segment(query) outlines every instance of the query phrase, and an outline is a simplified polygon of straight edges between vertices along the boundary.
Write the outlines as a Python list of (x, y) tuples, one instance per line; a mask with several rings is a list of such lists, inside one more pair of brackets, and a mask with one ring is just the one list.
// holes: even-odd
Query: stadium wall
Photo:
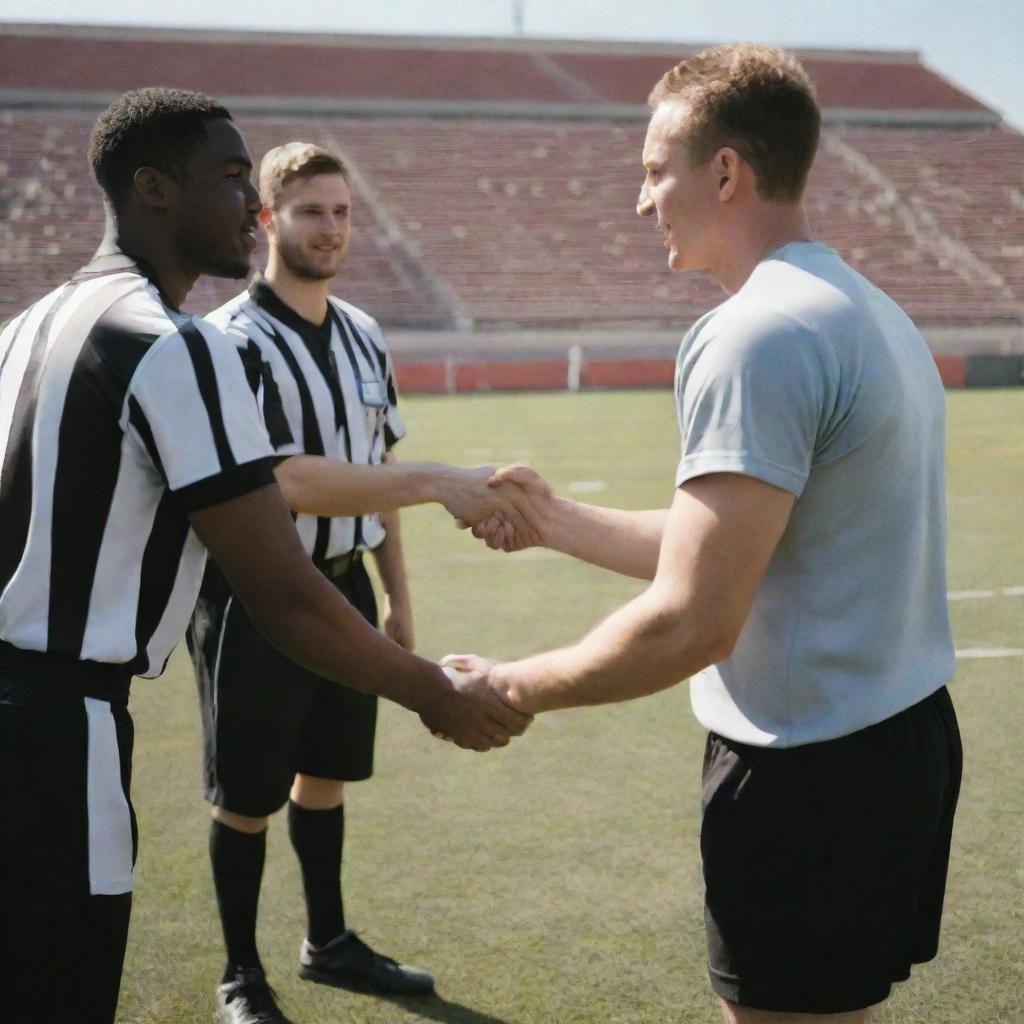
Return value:
[[(513, 360), (497, 358), (469, 359), (451, 356), (444, 360), (396, 360), (396, 371), (400, 388), (405, 394), (444, 394), (566, 390), (570, 391), (627, 388), (670, 388), (673, 384), (675, 360), (666, 358), (641, 359), (599, 358), (591, 360), (575, 357), (570, 349), (563, 358)], [(935, 361), (945, 388), (1024, 386), (1024, 355), (992, 356), (935, 355)]]

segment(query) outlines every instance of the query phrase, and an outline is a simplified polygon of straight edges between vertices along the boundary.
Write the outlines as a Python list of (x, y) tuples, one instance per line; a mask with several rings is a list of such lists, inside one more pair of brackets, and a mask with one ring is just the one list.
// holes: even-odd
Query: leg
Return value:
[(704, 772), (704, 815), (701, 840), (706, 887), (705, 916), (711, 982), (729, 1021), (864, 1020), (864, 1009), (886, 1000), (893, 983), (907, 979), (912, 963), (934, 954), (943, 877), (933, 864), (945, 865), (953, 795), (960, 771), (937, 696), (865, 730), (828, 742), (781, 750), (750, 747), (712, 736), (709, 740)]
[(226, 950), (225, 980), (238, 969), (262, 969), (256, 939), (258, 904), (265, 858), (267, 818), (243, 816), (219, 807), (213, 807), (209, 847), (213, 879)]
[(782, 1013), (758, 1010), (736, 1004), (724, 999), (719, 999), (725, 1024), (868, 1024), (870, 1009), (838, 1014), (824, 1014)]
[[(132, 739), (131, 720), (125, 707), (67, 697), (60, 705), (23, 707), (7, 702), (0, 707), (0, 865), (6, 883), (0, 897), (0, 1020), (13, 1024), (114, 1024), (130, 916), (134, 834), (128, 795)], [(72, 950), (57, 970), (45, 951), (58, 947)], [(45, 680), (34, 680), (37, 689), (46, 685)]]
[(290, 796), (289, 811), (289, 834), (301, 866), (308, 919), (307, 937), (311, 944), (318, 947), (325, 945), (342, 934), (345, 930), (341, 883), (341, 870), (344, 836), (344, 782), (300, 774), (296, 775)]

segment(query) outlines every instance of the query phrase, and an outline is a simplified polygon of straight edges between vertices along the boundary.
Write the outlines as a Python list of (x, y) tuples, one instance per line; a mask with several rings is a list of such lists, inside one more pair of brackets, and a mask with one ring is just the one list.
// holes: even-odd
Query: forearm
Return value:
[(366, 515), (439, 500), (441, 489), (448, 478), (458, 471), (451, 467), (433, 463), (387, 463), (383, 465), (355, 465), (320, 456), (295, 455), (280, 463), (274, 472), (288, 506), (297, 512), (329, 517)]
[(396, 509), (382, 514), (386, 535), (384, 541), (372, 552), (384, 589), (392, 603), (409, 603), (408, 581), (401, 533), (400, 516)]
[(668, 516), (668, 510), (627, 511), (590, 505), (563, 498), (555, 498), (544, 523), (542, 533), (545, 546), (598, 566), (624, 575), (651, 580), (655, 576), (662, 539)]
[(699, 613), (669, 602), (659, 588), (655, 586), (605, 619), (576, 645), (518, 661), (500, 664), (492, 670), (495, 679), (507, 689), (513, 704), (534, 713), (572, 707), (626, 701), (654, 693), (671, 686), (718, 660), (720, 651), (714, 630)]

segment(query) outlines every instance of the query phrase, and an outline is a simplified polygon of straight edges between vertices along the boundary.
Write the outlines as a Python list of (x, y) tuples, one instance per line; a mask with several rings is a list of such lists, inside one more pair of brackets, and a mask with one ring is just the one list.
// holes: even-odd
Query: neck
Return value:
[(330, 279), (320, 280), (307, 280), (295, 276), (278, 257), (272, 248), (264, 277), (277, 296), (304, 319), (317, 326), (321, 325), (327, 317)]
[(156, 275), (156, 283), (167, 300), (178, 309), (183, 304), (199, 275), (182, 266), (180, 256), (155, 226), (118, 219), (109, 204), (106, 209), (106, 221), (104, 233), (98, 252), (102, 254), (119, 250), (136, 259), (144, 262)]
[(730, 295), (739, 290), (761, 260), (769, 253), (791, 242), (811, 240), (812, 235), (806, 213), (801, 203), (759, 203), (755, 212), (745, 214), (728, 224), (722, 233), (719, 257), (710, 269), (725, 291)]

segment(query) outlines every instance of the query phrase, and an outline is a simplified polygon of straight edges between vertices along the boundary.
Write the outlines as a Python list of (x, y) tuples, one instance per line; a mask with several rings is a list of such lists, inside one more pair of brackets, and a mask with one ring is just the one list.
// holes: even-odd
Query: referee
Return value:
[[(271, 995), (257, 948), (256, 925), (269, 815), (288, 803), (288, 831), (302, 869), (309, 928), (300, 953), (300, 974), (308, 979), (344, 988), (394, 995), (421, 995), (433, 992), (432, 976), (376, 953), (345, 925), (341, 887), (345, 783), (372, 775), (377, 703), (375, 695), (337, 687), (280, 655), (259, 633), (211, 563), (188, 634), (203, 711), (206, 797), (213, 805), (209, 854), (228, 956), (218, 995), (218, 1011), (224, 1024), (281, 1024), (286, 1021)], [(266, 396), (279, 396), (285, 419), (277, 454), (328, 456), (332, 460), (291, 458), (278, 465), (277, 475), (293, 508), (336, 513), (334, 518), (299, 513), (295, 526), (315, 565), (374, 626), (378, 607), (362, 555), (372, 552), (386, 592), (385, 630), (393, 640), (412, 650), (413, 624), (396, 505), (410, 503), (400, 489), (387, 498), (376, 478), (404, 433), (389, 354), (377, 323), (363, 311), (328, 294), (348, 248), (352, 200), (345, 163), (337, 154), (310, 144), (295, 142), (271, 150), (262, 161), (259, 178), (269, 250), (266, 274), (207, 319), (236, 337)], [(333, 472), (333, 499), (323, 493)], [(479, 485), (486, 494), (486, 474), (480, 474)]]
[(479, 749), (505, 742), (529, 720), (509, 711), (488, 690), (459, 690), (438, 667), (405, 651), (371, 628), (316, 571), (303, 550), (273, 476), (273, 455), (236, 347), (216, 329), (177, 311), (199, 274), (242, 277), (247, 273), (260, 201), (249, 181), (250, 159), (228, 112), (210, 98), (176, 90), (148, 89), (125, 94), (99, 117), (89, 148), (93, 171), (108, 200), (108, 230), (95, 261), (0, 330), (0, 822), (0, 1019), (6, 1024), (109, 1024), (114, 1018), (130, 912), (136, 830), (129, 794), (132, 730), (127, 704), (131, 676), (159, 676), (193, 609), (208, 547), (256, 622), (290, 655), (326, 676), (395, 700), (420, 714), (428, 727)]

